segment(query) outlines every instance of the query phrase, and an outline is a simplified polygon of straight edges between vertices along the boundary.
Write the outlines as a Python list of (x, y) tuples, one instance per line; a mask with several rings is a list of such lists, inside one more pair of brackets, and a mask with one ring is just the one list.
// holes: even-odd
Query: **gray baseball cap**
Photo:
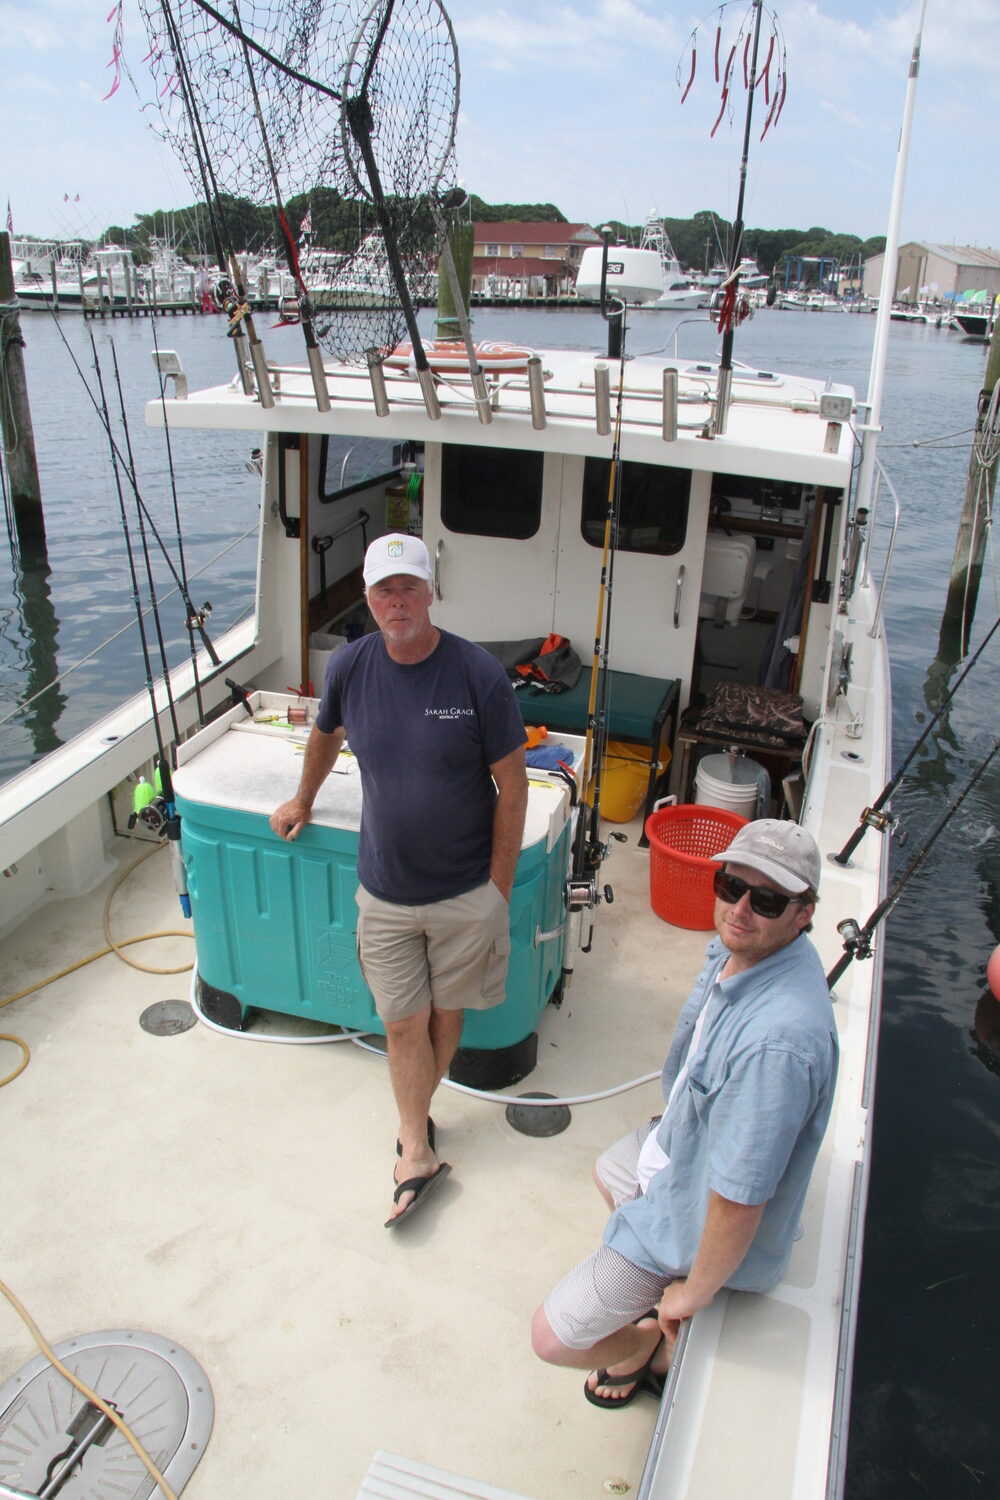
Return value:
[(821, 854), (813, 837), (795, 822), (777, 819), (760, 819), (745, 825), (726, 848), (711, 857), (715, 860), (731, 862), (757, 870), (790, 894), (799, 894), (808, 889), (817, 890), (821, 873)]

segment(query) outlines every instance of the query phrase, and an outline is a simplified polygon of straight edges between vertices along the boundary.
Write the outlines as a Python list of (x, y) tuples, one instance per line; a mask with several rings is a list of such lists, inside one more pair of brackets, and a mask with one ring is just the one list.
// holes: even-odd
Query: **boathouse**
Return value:
[[(900, 303), (949, 300), (966, 292), (984, 290), (995, 295), (1000, 293), (1000, 250), (994, 249), (919, 242), (909, 242), (899, 248), (893, 300)], [(880, 253), (864, 262), (864, 294), (877, 298), (880, 287), (884, 255)]]

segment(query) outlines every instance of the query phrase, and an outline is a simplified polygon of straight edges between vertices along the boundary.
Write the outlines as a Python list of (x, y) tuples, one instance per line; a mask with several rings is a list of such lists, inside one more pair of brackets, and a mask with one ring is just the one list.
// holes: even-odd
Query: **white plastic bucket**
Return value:
[(695, 803), (721, 808), (738, 814), (750, 820), (756, 817), (758, 797), (758, 781), (762, 768), (756, 761), (744, 756), (737, 756), (734, 766), (728, 753), (706, 755), (698, 764), (695, 779)]

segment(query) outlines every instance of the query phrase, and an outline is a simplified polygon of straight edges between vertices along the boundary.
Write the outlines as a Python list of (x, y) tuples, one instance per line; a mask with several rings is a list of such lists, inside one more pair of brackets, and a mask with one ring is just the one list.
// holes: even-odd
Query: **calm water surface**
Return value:
[[(1000, 1430), (992, 1402), (1000, 1344), (1000, 1007), (985, 991), (985, 961), (1000, 937), (1000, 771), (993, 765), (964, 804), (903, 894), (890, 920), (847, 1489), (849, 1500), (942, 1500), (1000, 1495)], [(49, 540), (48, 575), (0, 547), (0, 718), (51, 679), (54, 660), (64, 670), (118, 630), (121, 638), (35, 706), (0, 726), (0, 776), (11, 776), (41, 749), (69, 737), (144, 683), (115, 479), (102, 429), (61, 339), (60, 328), (93, 385), (94, 355), (80, 318), (29, 314), (22, 321)], [(984, 348), (932, 327), (892, 325), (881, 453), (904, 504), (904, 521), (887, 595), (898, 767), (958, 670), (938, 657), (939, 629), (968, 463), (969, 435), (985, 365)], [(251, 607), (259, 483), (246, 469), (253, 436), (177, 433), (172, 453), (192, 599), (214, 605), (209, 628), (218, 635)], [(910, 843), (894, 852), (894, 872), (902, 872), (994, 741), (1000, 698), (1000, 650), (993, 641), (894, 801)], [(866, 389), (873, 318), (761, 310), (737, 335), (736, 356), (757, 367), (820, 374)], [(119, 409), (111, 352), (114, 344), (141, 493), (177, 563), (173, 503), (162, 435), (143, 426), (143, 406), (158, 392), (150, 358), (153, 331), (146, 320), (95, 329), (97, 352), (113, 413)], [(477, 335), (544, 345), (606, 346), (596, 313), (483, 311), (476, 318)], [(158, 323), (158, 343), (178, 350), (193, 385), (226, 381), (234, 372), (232, 351), (215, 319), (187, 318)], [(627, 337), (631, 354), (672, 347), (674, 317), (637, 311)], [(172, 661), (186, 650), (183, 610), (166, 567), (155, 570)], [(718, 337), (700, 321), (681, 330), (683, 354), (714, 356)], [(996, 579), (984, 578), (973, 644), (982, 639), (998, 612)], [(271, 358), (301, 358), (298, 330), (263, 330)]]

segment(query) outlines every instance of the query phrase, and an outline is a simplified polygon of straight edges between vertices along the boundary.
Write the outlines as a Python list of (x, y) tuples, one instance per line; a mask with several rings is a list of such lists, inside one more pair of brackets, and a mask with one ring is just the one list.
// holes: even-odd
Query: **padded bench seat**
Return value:
[[(678, 679), (662, 679), (619, 671), (609, 671), (607, 718), (609, 738), (639, 743), (648, 748), (650, 753), (648, 785), (643, 813), (644, 824), (654, 801), (659, 750), (667, 720), (671, 723), (670, 740), (674, 735), (680, 684)], [(545, 725), (549, 731), (586, 734), (592, 674), (585, 668), (574, 688), (555, 693), (541, 691), (527, 683), (515, 691), (525, 725)], [(644, 847), (647, 843), (644, 832), (640, 841)]]

